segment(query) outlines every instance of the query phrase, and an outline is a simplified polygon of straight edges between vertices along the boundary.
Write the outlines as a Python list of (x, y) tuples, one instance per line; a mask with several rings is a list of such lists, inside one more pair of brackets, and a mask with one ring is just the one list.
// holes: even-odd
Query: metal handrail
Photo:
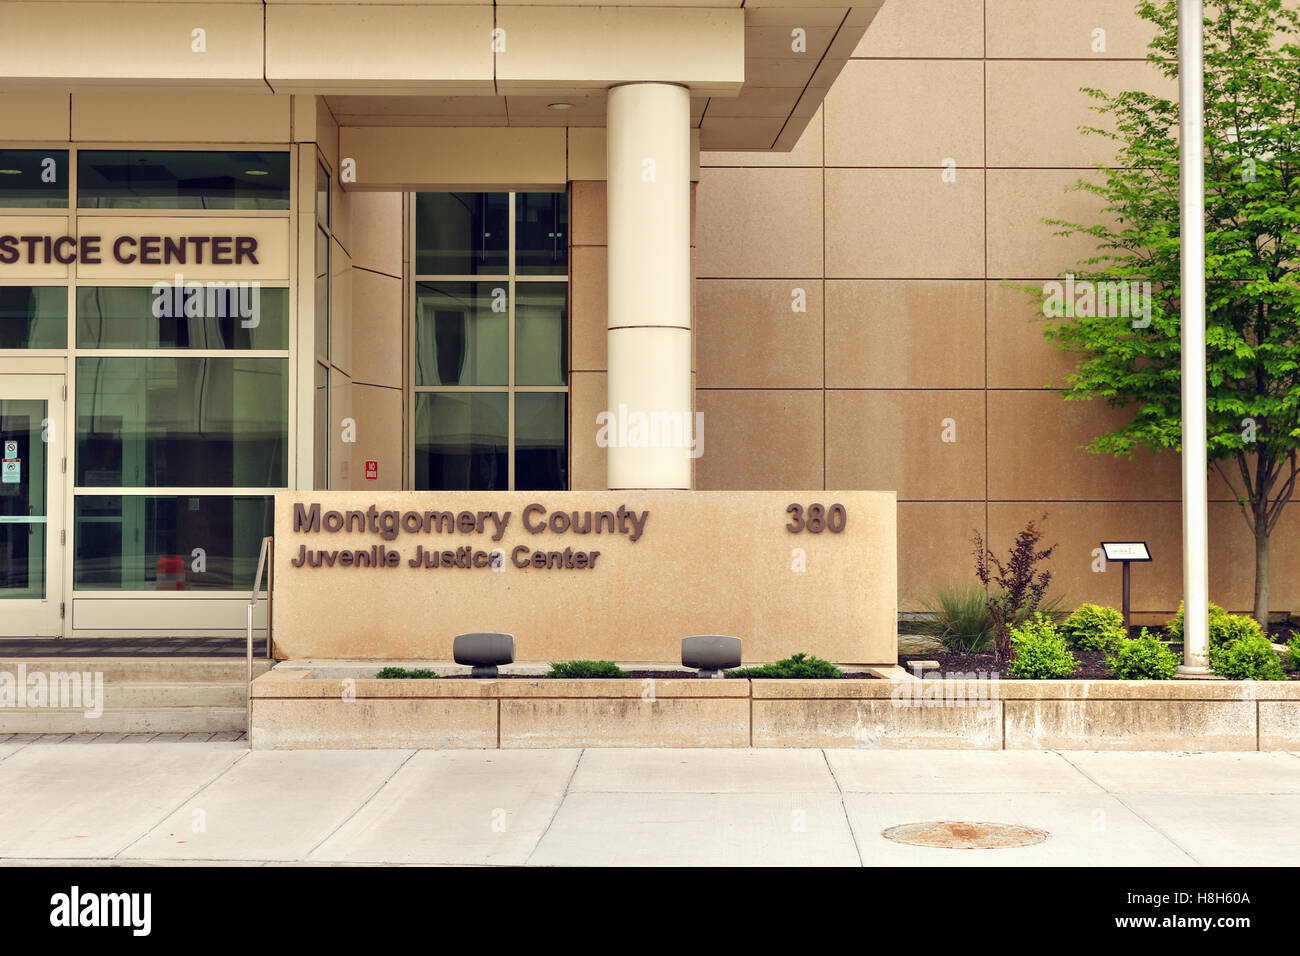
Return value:
[(268, 557), (273, 557), (273, 536), (267, 536), (262, 539), (255, 578), (246, 610), (247, 635), (246, 656), (247, 710), (247, 731), (251, 747), (251, 710), (252, 706), (251, 685), (253, 678), (253, 633), (255, 609), (260, 595), (260, 589), (264, 569), (266, 570), (267, 584), (266, 590), (268, 609), (266, 635), (266, 656), (269, 660), (272, 655), (272, 618), (271, 609), (273, 580), (272, 561), (268, 561)]

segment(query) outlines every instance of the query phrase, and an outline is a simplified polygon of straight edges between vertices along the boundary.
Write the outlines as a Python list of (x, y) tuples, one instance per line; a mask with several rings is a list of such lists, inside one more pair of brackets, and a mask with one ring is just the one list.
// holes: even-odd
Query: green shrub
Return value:
[(1121, 612), (1113, 608), (1091, 604), (1083, 604), (1067, 617), (1060, 627), (1061, 632), (1072, 648), (1089, 651), (1110, 651), (1128, 637)]
[(375, 676), (379, 679), (436, 679), (441, 676), (435, 671), (430, 669), (410, 669), (389, 666), (382, 668)]
[(1209, 650), (1209, 665), (1214, 672), (1228, 679), (1245, 680), (1286, 680), (1279, 656), (1262, 632), (1247, 636), (1238, 636), (1221, 644), (1211, 643)]
[(1058, 631), (1054, 622), (1042, 614), (1036, 614), (1033, 619), (1013, 628), (1011, 632), (1011, 641), (1013, 656), (1008, 667), (1008, 673), (1013, 677), (1025, 679), (1049, 679), (1070, 677), (1079, 663), (1070, 651), (1064, 638)]
[(912, 632), (935, 638), (952, 652), (980, 652), (991, 648), (994, 635), (994, 626), (988, 611), (986, 592), (979, 585), (950, 585), (939, 589), (934, 602), (925, 602), (923, 607), (933, 618), (912, 623)]
[(1293, 630), (1291, 633), (1291, 640), (1286, 644), (1287, 649), (1285, 657), (1285, 666), (1287, 670), (1295, 671), (1300, 669), (1300, 633)]
[(834, 665), (820, 658), (801, 652), (772, 664), (746, 668), (741, 668), (727, 671), (728, 677), (749, 678), (838, 678), (842, 676), (842, 671)]
[(1115, 677), (1121, 680), (1173, 680), (1181, 659), (1164, 643), (1156, 638), (1144, 627), (1139, 638), (1122, 638), (1106, 651), (1106, 662)]
[(615, 662), (604, 660), (574, 660), (566, 662), (552, 663), (547, 676), (553, 678), (622, 678), (628, 676), (626, 672), (617, 666)]
[[(1209, 639), (1210, 645), (1223, 644), (1237, 637), (1264, 637), (1263, 630), (1255, 619), (1247, 615), (1233, 615), (1216, 605), (1210, 603), (1208, 618)], [(1166, 633), (1170, 640), (1180, 644), (1183, 640), (1185, 606), (1181, 602), (1178, 611), (1174, 618), (1166, 623)]]

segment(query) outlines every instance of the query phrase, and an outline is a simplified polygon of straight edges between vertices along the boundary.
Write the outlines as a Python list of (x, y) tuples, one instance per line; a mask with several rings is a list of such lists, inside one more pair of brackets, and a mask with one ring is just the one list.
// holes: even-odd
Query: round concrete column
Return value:
[(608, 387), (604, 437), (607, 449), (607, 483), (609, 488), (690, 488), (692, 459), (685, 443), (695, 436), (691, 382), (690, 141), (689, 93), (685, 87), (659, 83), (639, 83), (615, 87), (609, 92), (607, 118)]

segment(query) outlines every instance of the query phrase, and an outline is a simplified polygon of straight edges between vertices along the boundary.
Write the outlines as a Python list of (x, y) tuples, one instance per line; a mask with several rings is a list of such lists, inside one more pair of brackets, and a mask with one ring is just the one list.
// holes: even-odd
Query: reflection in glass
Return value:
[(505, 274), (508, 267), (509, 220), (509, 193), (417, 193), (415, 203), (415, 268), (418, 275), (451, 275)]
[(526, 283), (520, 282), (515, 288), (515, 385), (564, 385), (567, 380), (567, 283)]
[(0, 148), (0, 208), (66, 208), (68, 204), (68, 178), (69, 166), (67, 150), (36, 149), (23, 150)]
[(76, 439), (75, 472), (77, 485), (139, 487), (183, 486), (284, 487), (287, 473), (287, 359), (272, 358), (161, 358), (103, 357), (76, 360)]
[(48, 444), (43, 440), (44, 421), (47, 417), (46, 403), (38, 399), (0, 399), (0, 467), (0, 599), (40, 599), (45, 597)]
[(515, 392), (515, 488), (519, 490), (563, 490), (567, 488), (567, 392)]
[(0, 286), (0, 349), (66, 349), (67, 339), (67, 311), (68, 293), (66, 287)]
[(566, 275), (568, 270), (568, 206), (566, 193), (517, 193), (515, 199), (516, 249), (515, 253), (516, 273), (520, 275)]
[[(74, 515), (74, 588), (81, 590), (247, 590), (255, 571), (262, 538), (273, 533), (273, 498), (266, 496), (89, 495), (76, 497)], [(201, 562), (194, 551), (201, 548)]]
[(508, 285), (504, 282), (461, 282), (431, 283), (423, 282), (416, 285), (415, 319), (416, 327), (415, 360), (415, 385), (506, 385), (508, 376)]
[(508, 397), (506, 392), (416, 393), (415, 401), (415, 488), (431, 490), (505, 490), (508, 485)]
[(175, 348), (248, 350), (253, 349), (279, 350), (288, 348), (288, 290), (283, 288), (206, 288), (200, 283), (180, 289), (168, 284), (156, 294), (151, 287), (81, 287), (77, 289), (77, 343), (80, 348)]
[(80, 150), (77, 155), (79, 208), (208, 209), (290, 209), (290, 166), (288, 152), (123, 150)]

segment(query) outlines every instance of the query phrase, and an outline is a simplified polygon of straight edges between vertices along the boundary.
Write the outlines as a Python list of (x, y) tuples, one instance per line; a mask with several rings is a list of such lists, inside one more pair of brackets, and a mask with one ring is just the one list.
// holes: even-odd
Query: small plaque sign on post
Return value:
[(1122, 611), (1126, 635), (1130, 625), (1130, 563), (1135, 562), (1148, 562), (1152, 560), (1146, 542), (1110, 542), (1102, 541), (1101, 545), (1106, 561), (1122, 562)]

